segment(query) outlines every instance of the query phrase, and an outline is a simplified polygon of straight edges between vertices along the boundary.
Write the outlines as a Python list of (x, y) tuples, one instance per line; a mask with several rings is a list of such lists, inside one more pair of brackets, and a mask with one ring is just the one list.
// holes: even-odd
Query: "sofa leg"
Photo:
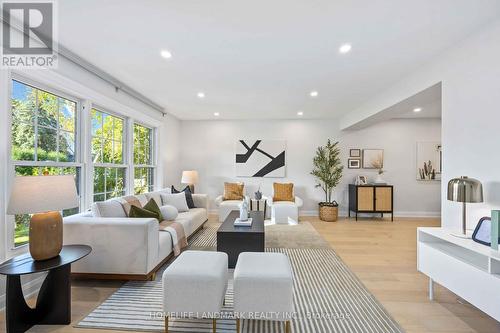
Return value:
[(285, 333), (290, 333), (290, 321), (286, 321), (285, 326)]
[(214, 318), (212, 319), (213, 327), (213, 333), (216, 333), (216, 319)]
[(165, 316), (165, 333), (168, 333), (168, 329), (169, 317), (167, 316)]
[(150, 280), (153, 281), (156, 279), (156, 272), (155, 272), (151, 274)]
[(240, 320), (238, 317), (236, 320), (236, 333), (240, 333)]

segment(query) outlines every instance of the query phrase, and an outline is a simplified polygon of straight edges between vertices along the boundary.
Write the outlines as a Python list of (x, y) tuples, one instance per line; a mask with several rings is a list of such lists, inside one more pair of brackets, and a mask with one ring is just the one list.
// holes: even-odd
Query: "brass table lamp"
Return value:
[(46, 260), (58, 256), (62, 248), (63, 240), (63, 231), (62, 218), (60, 210), (78, 207), (79, 203), (74, 176), (68, 175), (62, 175), (60, 176), (29, 176), (15, 177), (7, 211), (8, 215), (32, 213), (29, 229), (29, 248), (31, 256), (35, 260)]
[(483, 190), (481, 182), (477, 180), (466, 176), (461, 176), (463, 177), (451, 179), (448, 184), (448, 188), (447, 195), (448, 200), (462, 203), (462, 234), (452, 234), (455, 236), (463, 238), (471, 238), (471, 235), (468, 235), (466, 231), (466, 218), (467, 216), (466, 203), (479, 203), (483, 202)]

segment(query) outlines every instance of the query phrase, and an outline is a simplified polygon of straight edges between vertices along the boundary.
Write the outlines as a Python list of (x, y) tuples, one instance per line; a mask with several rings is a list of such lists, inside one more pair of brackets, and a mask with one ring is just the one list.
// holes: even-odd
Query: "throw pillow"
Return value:
[(159, 217), (158, 213), (153, 212), (136, 206), (131, 206), (129, 213), (129, 217), (132, 218), (155, 218), (159, 220), (157, 221), (160, 221), (160, 217)]
[(171, 189), (171, 193), (180, 193), (184, 192), (186, 197), (187, 204), (189, 208), (189, 209), (196, 208), (192, 197), (192, 193), (188, 185), (182, 191), (178, 191), (172, 184)]
[(178, 215), (178, 210), (173, 206), (169, 205), (165, 205), (159, 208), (162, 214), (164, 220), (171, 221), (172, 221), (176, 219)]
[(223, 199), (226, 200), (242, 200), (244, 196), (243, 193), (244, 187), (244, 183), (233, 183), (225, 182), (224, 185), (224, 192)]
[(155, 200), (153, 198), (149, 200), (146, 205), (145, 204), (142, 208), (147, 210), (158, 214), (159, 220), (160, 222), (164, 220), (160, 209)]
[(180, 192), (182, 193), (172, 194), (161, 194), (163, 205), (170, 205), (175, 207), (178, 211), (179, 212), (185, 212), (189, 211), (189, 208), (187, 204), (185, 192)]
[(91, 206), (91, 210), (94, 217), (114, 217), (116, 218), (127, 217), (127, 216), (121, 203), (116, 199), (111, 199), (106, 201), (100, 202), (96, 202)]
[(294, 202), (295, 201), (293, 189), (294, 184), (292, 183), (273, 183), (274, 194), (273, 197), (273, 201), (290, 201)]

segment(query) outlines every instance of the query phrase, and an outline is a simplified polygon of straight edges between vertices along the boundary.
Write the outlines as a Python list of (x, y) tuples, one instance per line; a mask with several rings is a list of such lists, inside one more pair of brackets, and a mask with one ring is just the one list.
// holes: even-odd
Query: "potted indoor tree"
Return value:
[(313, 159), (313, 165), (314, 167), (311, 173), (316, 179), (318, 183), (315, 187), (319, 187), (325, 192), (325, 201), (319, 203), (319, 214), (321, 220), (330, 222), (332, 221), (336, 221), (338, 217), (338, 205), (336, 201), (332, 199), (332, 193), (334, 189), (339, 183), (342, 177), (343, 167), (340, 157), (340, 150), (338, 146), (338, 142), (331, 143), (330, 138), (325, 146), (321, 146), (317, 148), (316, 155)]

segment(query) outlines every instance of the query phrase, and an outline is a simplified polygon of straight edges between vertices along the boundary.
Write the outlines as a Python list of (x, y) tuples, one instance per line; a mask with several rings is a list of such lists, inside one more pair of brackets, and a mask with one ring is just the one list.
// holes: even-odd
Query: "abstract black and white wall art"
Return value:
[(285, 140), (239, 140), (236, 144), (236, 176), (241, 177), (285, 177), (286, 145)]

